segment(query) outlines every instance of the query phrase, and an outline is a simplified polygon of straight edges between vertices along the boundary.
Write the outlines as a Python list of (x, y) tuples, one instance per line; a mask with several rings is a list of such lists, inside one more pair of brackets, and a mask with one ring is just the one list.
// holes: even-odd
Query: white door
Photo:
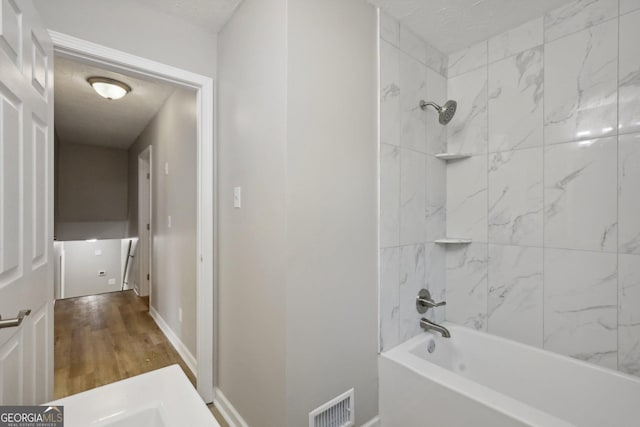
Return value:
[(20, 310), (32, 310), (19, 327), (0, 328), (0, 404), (25, 404), (42, 403), (53, 398), (53, 270), (52, 266), (53, 218), (52, 210), (53, 202), (53, 96), (52, 45), (47, 33), (38, 18), (31, 0), (0, 0), (0, 314), (3, 320), (15, 317)]

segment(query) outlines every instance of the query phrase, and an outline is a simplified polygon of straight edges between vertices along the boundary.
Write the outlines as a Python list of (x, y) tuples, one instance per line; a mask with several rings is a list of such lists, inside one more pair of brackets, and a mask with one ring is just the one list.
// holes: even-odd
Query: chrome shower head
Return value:
[(423, 99), (420, 103), (420, 109), (425, 110), (427, 106), (431, 106), (435, 108), (438, 112), (439, 116), (439, 123), (443, 125), (447, 125), (453, 118), (457, 108), (457, 102), (453, 100), (448, 100), (443, 106), (439, 106), (439, 105), (432, 102), (425, 102)]

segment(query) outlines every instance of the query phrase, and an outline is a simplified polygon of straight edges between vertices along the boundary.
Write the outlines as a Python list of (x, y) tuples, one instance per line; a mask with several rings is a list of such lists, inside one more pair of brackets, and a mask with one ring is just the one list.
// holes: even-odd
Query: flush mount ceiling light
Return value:
[(87, 79), (87, 81), (99, 95), (107, 99), (116, 100), (121, 98), (131, 91), (131, 87), (124, 83), (107, 77), (91, 77)]

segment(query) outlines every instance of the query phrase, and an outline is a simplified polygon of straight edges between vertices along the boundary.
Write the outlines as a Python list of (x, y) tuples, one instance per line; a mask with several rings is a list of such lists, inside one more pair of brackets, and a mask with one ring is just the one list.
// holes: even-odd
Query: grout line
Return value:
[(489, 332), (489, 298), (490, 280), (491, 280), (489, 272), (490, 268), (489, 243), (489, 213), (490, 203), (489, 196), (490, 192), (489, 169), (489, 159), (491, 154), (489, 152), (490, 127), (489, 114), (489, 84), (490, 80), (489, 59), (489, 41), (487, 38), (486, 45), (486, 80), (485, 84), (486, 96), (486, 153), (485, 160), (486, 182), (486, 209), (485, 214), (486, 226), (485, 230), (487, 238), (487, 242), (485, 247), (486, 265), (486, 301), (485, 314), (486, 312), (485, 329), (488, 334)]
[(617, 61), (616, 92), (617, 96), (616, 103), (616, 149), (616, 239), (616, 249), (617, 253), (616, 264), (616, 351), (616, 369), (620, 370), (620, 256), (619, 252), (620, 244), (620, 215), (619, 208), (620, 204), (619, 200), (620, 196), (620, 146), (619, 142), (620, 106), (620, 40), (620, 27), (621, 23), (620, 12), (620, 6), (621, 0), (618, 0), (617, 51)]
[[(585, 253), (604, 254), (615, 255), (619, 253), (618, 251), (606, 251), (561, 247), (555, 246), (533, 245), (506, 243), (494, 242), (486, 240), (472, 240), (472, 243), (479, 244), (484, 244), (507, 247), (513, 247), (537, 249), (548, 249), (562, 251), (568, 251)], [(411, 243), (380, 247), (380, 249), (388, 249), (399, 248), (407, 246), (425, 243), (429, 243), (432, 244), (437, 242), (434, 240), (428, 240), (424, 242)], [(639, 255), (634, 253), (627, 253), (630, 255)]]
[(544, 16), (543, 18), (543, 27), (542, 64), (542, 85), (543, 89), (542, 96), (542, 167), (542, 240), (542, 291), (541, 312), (542, 323), (541, 328), (542, 334), (540, 344), (540, 348), (544, 349), (545, 345), (545, 313), (546, 309), (545, 298), (545, 291), (547, 284), (545, 272), (546, 260), (545, 233), (546, 235), (546, 204), (545, 195), (546, 191), (545, 172), (546, 143), (545, 130), (546, 113), (545, 109), (546, 91), (546, 67), (545, 56), (547, 44), (544, 38)]
[[(397, 197), (398, 207), (398, 239), (399, 245), (402, 240), (403, 209), (402, 204), (403, 161), (402, 148), (402, 141), (403, 137), (402, 132), (402, 93), (406, 90), (406, 86), (403, 81), (401, 69), (402, 63), (402, 51), (400, 48), (400, 24), (398, 20), (398, 51), (396, 67), (397, 67), (397, 82), (399, 87), (398, 100), (398, 117), (400, 122), (397, 123), (398, 129), (398, 153), (399, 157), (398, 162), (399, 167), (398, 174), (399, 174), (397, 187), (398, 191)], [(402, 273), (401, 268), (402, 264), (401, 259), (402, 251), (402, 247), (398, 245), (398, 249), (396, 252), (397, 260), (396, 262), (397, 276), (395, 285), (398, 296), (398, 305), (395, 345), (402, 343), (401, 334), (401, 327), (402, 323), (401, 314), (401, 281)]]

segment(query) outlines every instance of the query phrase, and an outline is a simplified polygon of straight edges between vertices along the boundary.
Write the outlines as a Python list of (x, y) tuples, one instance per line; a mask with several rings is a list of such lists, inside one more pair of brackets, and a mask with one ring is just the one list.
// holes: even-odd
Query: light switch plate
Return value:
[(165, 175), (169, 175), (169, 163), (167, 162), (166, 161), (164, 166), (165, 174)]
[(168, 228), (171, 228), (172, 226), (172, 218), (170, 214), (168, 217), (167, 224)]
[(96, 256), (101, 256), (102, 254), (102, 250), (100, 249), (96, 249), (94, 252)]

